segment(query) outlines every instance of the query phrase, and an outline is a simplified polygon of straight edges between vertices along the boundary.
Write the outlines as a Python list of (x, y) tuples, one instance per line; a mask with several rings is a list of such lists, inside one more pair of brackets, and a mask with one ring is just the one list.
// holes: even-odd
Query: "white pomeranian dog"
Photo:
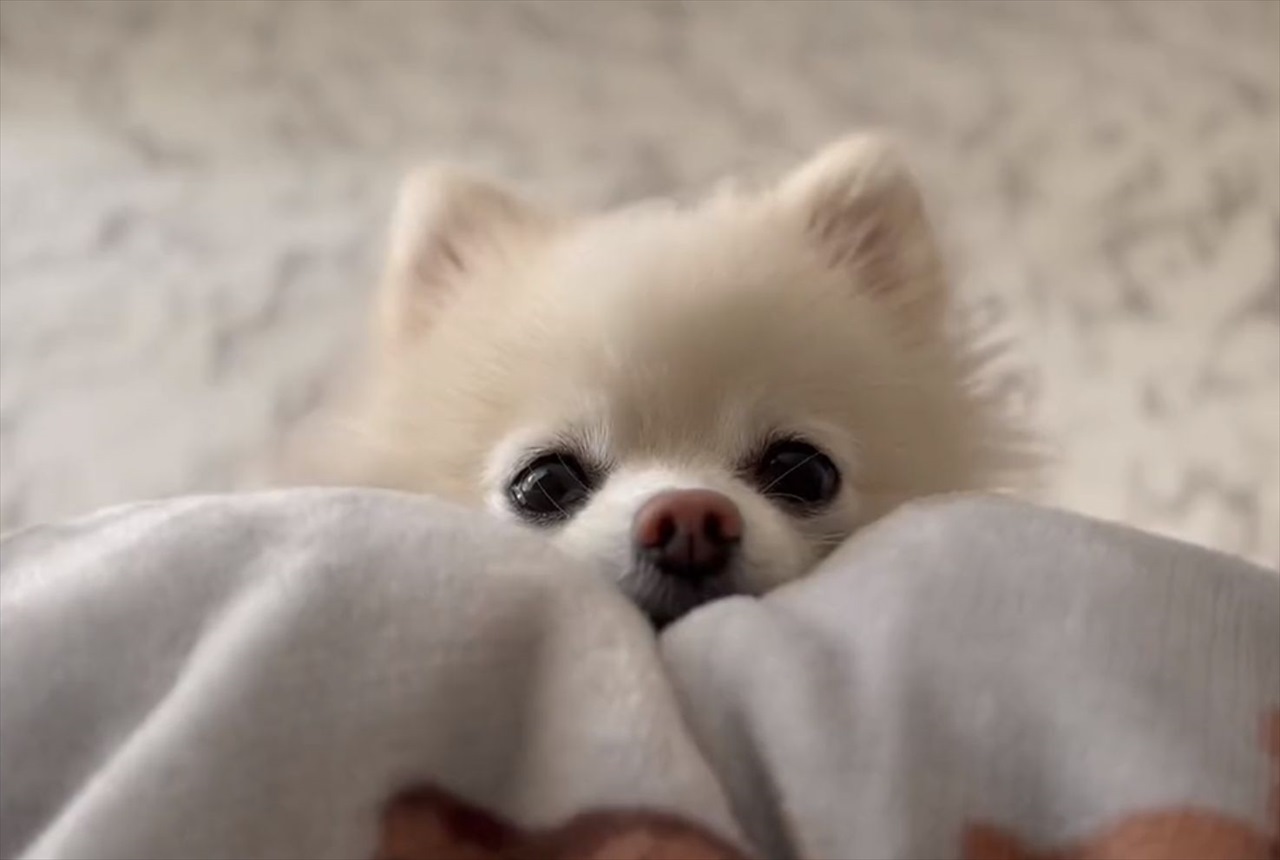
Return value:
[(546, 211), (482, 180), (448, 169), (428, 169), (410, 176), (403, 189), (378, 307), (373, 360), (341, 422), (344, 431), (319, 448), (325, 481), (425, 492), (489, 511), (544, 533), (568, 552), (591, 561), (660, 626), (710, 600), (736, 593), (759, 594), (803, 575), (856, 530), (909, 500), (952, 491), (1002, 488), (1025, 464), (1022, 435), (977, 384), (975, 350), (948, 326), (949, 283), (916, 185), (890, 146), (878, 137), (858, 135), (834, 144), (769, 188), (718, 193), (692, 206), (642, 206), (581, 218)]

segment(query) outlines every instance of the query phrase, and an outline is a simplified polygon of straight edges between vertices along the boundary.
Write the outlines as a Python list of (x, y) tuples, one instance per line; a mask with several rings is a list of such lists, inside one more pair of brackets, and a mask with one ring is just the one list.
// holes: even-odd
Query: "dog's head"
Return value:
[(593, 560), (659, 622), (721, 594), (762, 592), (800, 575), (858, 527), (913, 496), (985, 486), (1004, 463), (1009, 435), (970, 383), (972, 364), (943, 329), (948, 289), (916, 186), (887, 146), (872, 137), (839, 142), (768, 190), (720, 194), (692, 207), (640, 207), (590, 219), (545, 212), (492, 185), (451, 171), (426, 171), (408, 180), (397, 217), (378, 320), (378, 363), (355, 421), (357, 455), (347, 479), (434, 493), (483, 507), (547, 533), (570, 552)]

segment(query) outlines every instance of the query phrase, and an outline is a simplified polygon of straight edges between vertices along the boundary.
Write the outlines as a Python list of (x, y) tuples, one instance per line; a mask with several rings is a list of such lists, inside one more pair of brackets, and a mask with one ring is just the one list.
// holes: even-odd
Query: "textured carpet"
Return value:
[(1049, 497), (1065, 506), (1250, 555), (1273, 565), (1280, 561), (1280, 7), (1274, 2), (672, 2), (30, 2), (4, 0), (0, 13), (0, 523), (6, 528), (138, 496), (226, 487), (316, 400), (331, 369), (353, 350), (394, 182), (406, 165), (433, 157), (467, 161), (565, 204), (595, 205), (700, 186), (728, 174), (774, 171), (851, 127), (886, 126), (900, 135), (934, 197), (972, 313), (1019, 339), (1007, 383), (1058, 445)]

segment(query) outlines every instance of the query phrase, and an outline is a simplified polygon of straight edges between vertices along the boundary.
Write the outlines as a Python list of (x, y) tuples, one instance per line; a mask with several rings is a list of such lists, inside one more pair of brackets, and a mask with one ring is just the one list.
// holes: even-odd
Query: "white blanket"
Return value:
[[(854, 539), (815, 574), (764, 599), (734, 598), (702, 608), (655, 638), (641, 616), (605, 583), (537, 539), (437, 503), (389, 493), (307, 490), (263, 495), (188, 499), (111, 510), (83, 521), (24, 532), (0, 544), (0, 857), (268, 858), (682, 856), (659, 843), (687, 823), (678, 848), (702, 856), (984, 858), (1091, 844), (1149, 820), (1178, 824), (1271, 851), (1277, 823), (1266, 808), (1273, 769), (1258, 732), (1280, 705), (1280, 585), (1272, 573), (1221, 555), (1088, 520), (993, 499), (947, 500), (906, 509)], [(528, 848), (576, 816), (615, 809), (610, 838), (648, 826), (647, 854), (632, 842)], [(391, 797), (415, 784), (436, 791), (418, 811), (445, 829), (398, 820)], [(439, 804), (455, 803), (486, 826), (468, 829)], [(662, 829), (641, 816), (669, 812)]]

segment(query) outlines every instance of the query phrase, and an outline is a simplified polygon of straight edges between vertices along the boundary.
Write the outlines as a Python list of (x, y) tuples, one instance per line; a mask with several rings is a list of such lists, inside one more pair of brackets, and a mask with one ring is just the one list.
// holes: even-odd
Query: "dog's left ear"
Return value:
[(919, 190), (892, 143), (877, 134), (852, 135), (824, 149), (784, 180), (780, 192), (783, 205), (793, 210), (802, 221), (804, 230), (831, 265), (847, 272), (854, 288), (891, 306), (912, 323), (937, 323), (945, 307), (947, 287), (937, 244)]
[(403, 182), (393, 220), (379, 311), (383, 335), (397, 341), (428, 329), (437, 310), (459, 290), (472, 286), (478, 273), (514, 246), (544, 231), (552, 219), (547, 214), (495, 184), (453, 167), (424, 167), (410, 174)]

